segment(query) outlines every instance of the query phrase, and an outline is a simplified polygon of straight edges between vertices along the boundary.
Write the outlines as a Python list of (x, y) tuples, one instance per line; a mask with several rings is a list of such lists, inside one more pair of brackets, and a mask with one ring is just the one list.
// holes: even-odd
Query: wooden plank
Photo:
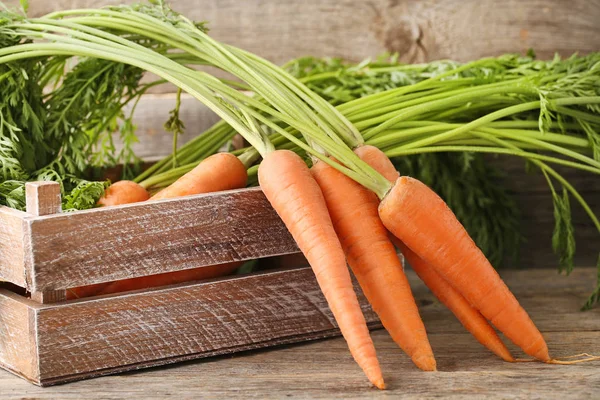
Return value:
[(23, 220), (28, 214), (4, 206), (0, 206), (0, 281), (7, 281), (23, 287), (26, 287), (26, 282), (24, 260), (24, 239)]
[[(24, 398), (47, 399), (121, 399), (125, 398), (162, 399), (166, 398), (247, 399), (250, 392), (254, 398), (325, 399), (343, 399), (398, 398), (411, 400), (432, 399), (541, 399), (556, 399), (569, 400), (594, 399), (600, 389), (600, 380), (597, 363), (575, 366), (556, 366), (533, 363), (513, 364), (502, 362), (490, 355), (467, 334), (434, 334), (429, 336), (438, 358), (439, 372), (427, 373), (417, 370), (383, 330), (372, 332), (388, 388), (385, 392), (377, 392), (366, 383), (364, 375), (353, 361), (342, 338), (323, 340), (264, 351), (254, 351), (236, 355), (185, 363), (169, 368), (156, 368), (140, 372), (72, 383), (68, 385), (40, 388), (0, 370), (0, 392), (5, 400), (20, 400)], [(571, 333), (557, 332), (546, 336), (563, 355), (571, 354), (583, 348), (599, 352), (600, 332)]]
[(34, 342), (35, 336), (32, 327), (33, 322), (31, 309), (27, 301), (22, 300), (22, 298), (4, 289), (0, 289), (0, 366), (12, 372), (20, 375), (30, 380), (37, 380), (38, 376), (37, 361)]
[(223, 263), (298, 252), (296, 245), (284, 225), (259, 189), (255, 188), (186, 197), (169, 200), (135, 204), (41, 217), (28, 220), (32, 244), (31, 281), (32, 291), (64, 289), (98, 283)]
[[(27, 213), (36, 216), (42, 216), (60, 213), (62, 209), (61, 198), (61, 188), (59, 183), (46, 181), (44, 182), (26, 182), (26, 209)], [(66, 300), (66, 290), (51, 290), (47, 291), (32, 291), (31, 298), (35, 301), (42, 303), (51, 303)]]
[[(51, 384), (68, 380), (108, 373), (127, 365), (139, 367), (168, 363), (187, 358), (195, 358), (328, 336), (337, 334), (336, 324), (318, 287), (311, 268), (294, 269), (220, 280), (216, 282), (177, 286), (170, 288), (52, 306), (41, 306), (36, 312), (40, 376), (42, 384)], [(377, 318), (360, 294), (367, 321), (376, 322)]]
[[(438, 362), (439, 372), (424, 373), (416, 369), (409, 359), (392, 341), (383, 329), (372, 333), (388, 387), (387, 391), (379, 392), (369, 387), (361, 371), (352, 360), (342, 338), (323, 340), (296, 346), (287, 346), (269, 351), (255, 351), (237, 355), (181, 364), (175, 367), (156, 369), (41, 389), (0, 370), (0, 390), (3, 400), (15, 400), (25, 398), (48, 399), (96, 399), (142, 398), (147, 399), (177, 398), (230, 399), (246, 399), (250, 393), (257, 398), (324, 398), (361, 399), (373, 397), (385, 397), (413, 399), (445, 398), (454, 399), (594, 399), (600, 388), (600, 373), (597, 362), (572, 366), (547, 365), (535, 363), (512, 364), (499, 361), (465, 332), (444, 332), (442, 322), (429, 336)], [(577, 268), (570, 278), (557, 277), (554, 270), (503, 271), (502, 276), (520, 300), (531, 298), (526, 310), (532, 314), (547, 313), (538, 323), (554, 356), (560, 357), (584, 351), (600, 354), (600, 329), (580, 331), (580, 327), (589, 321), (598, 324), (597, 314), (580, 313), (577, 306), (592, 283), (595, 272), (593, 268)], [(429, 329), (433, 308), (422, 308), (422, 314)], [(542, 311), (539, 307), (551, 295), (554, 308), (548, 306)], [(453, 324), (453, 317), (447, 310), (443, 318), (449, 326)], [(562, 320), (565, 330), (555, 331)], [(414, 274), (409, 274), (411, 284), (415, 285)], [(543, 298), (535, 301), (540, 294)]]
[(34, 216), (42, 216), (60, 213), (62, 209), (61, 206), (61, 193), (60, 184), (56, 182), (46, 181), (42, 181), (38, 182), (27, 182), (25, 186), (26, 192), (26, 212)]
[[(302, 2), (253, 0), (241, 2), (234, 0), (172, 0), (172, 7), (190, 18), (200, 21), (208, 21), (211, 35), (217, 39), (256, 53), (276, 63), (282, 64), (293, 58), (307, 55), (337, 57), (358, 60), (376, 56), (384, 51), (399, 52), (403, 61), (418, 62), (448, 58), (463, 61), (510, 52), (523, 52), (532, 47), (541, 59), (551, 58), (555, 52), (567, 56), (576, 51), (583, 53), (597, 51), (600, 46), (600, 3), (596, 0), (532, 0), (528, 1), (510, 0), (500, 2), (491, 0), (373, 0), (368, 2), (353, 0), (307, 0)], [(54, 1), (30, 0), (30, 15), (35, 16), (61, 9), (99, 7), (104, 5), (137, 2), (133, 0), (58, 0)], [(171, 85), (165, 85), (154, 91), (175, 91)], [(19, 0), (8, 0), (8, 4), (17, 5)]]

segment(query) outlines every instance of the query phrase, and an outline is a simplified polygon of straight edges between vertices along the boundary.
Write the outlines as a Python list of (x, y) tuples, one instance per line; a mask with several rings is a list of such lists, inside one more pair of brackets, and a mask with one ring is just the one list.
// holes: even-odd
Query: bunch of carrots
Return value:
[[(95, 10), (70, 10), (35, 19), (17, 19), (5, 23), (3, 28), (33, 43), (8, 47), (0, 50), (0, 58), (22, 59), (58, 54), (100, 58), (130, 64), (151, 72), (174, 84), (211, 108), (253, 147), (238, 156), (220, 152), (206, 158), (193, 169), (153, 196), (135, 182), (123, 181), (113, 184), (99, 203), (105, 206), (162, 199), (246, 187), (249, 167), (260, 157), (257, 174), (262, 190), (287, 227), (311, 266), (321, 289), (355, 360), (375, 387), (383, 389), (385, 384), (374, 346), (352, 285), (349, 265), (371, 305), (394, 340), (422, 371), (436, 371), (436, 361), (395, 245), (399, 247), (427, 285), (481, 343), (504, 360), (515, 361), (494, 330), (493, 325), (527, 354), (540, 361), (554, 363), (542, 334), (443, 200), (428, 187), (416, 179), (399, 175), (383, 151), (366, 144), (362, 134), (341, 112), (282, 69), (255, 55), (215, 41), (201, 27), (160, 3), (114, 7)], [(252, 90), (255, 96), (244, 94), (222, 81), (186, 65), (194, 62), (212, 65), (235, 76)], [(276, 148), (267, 128), (310, 157), (311, 167), (294, 151)], [(176, 281), (193, 279), (194, 270), (173, 273), (155, 279)], [(600, 105), (598, 97), (585, 101)], [(391, 124), (386, 120), (380, 130)]]

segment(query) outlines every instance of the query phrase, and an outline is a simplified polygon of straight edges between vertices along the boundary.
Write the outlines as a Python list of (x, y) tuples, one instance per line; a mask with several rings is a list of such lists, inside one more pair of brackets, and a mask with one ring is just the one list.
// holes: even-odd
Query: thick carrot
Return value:
[[(203, 160), (199, 165), (150, 199), (154, 200), (172, 198), (181, 196), (241, 188), (246, 187), (247, 177), (246, 166), (235, 156), (228, 153), (217, 153)], [(106, 283), (71, 289), (71, 297), (85, 297), (160, 286), (188, 281), (211, 278), (229, 274), (239, 267), (242, 263), (234, 263), (227, 265), (205, 267), (129, 279), (111, 283)], [(149, 196), (146, 190), (135, 182), (127, 181), (120, 181), (110, 186), (105, 197), (98, 202), (104, 205), (115, 205), (148, 200)]]
[(141, 186), (133, 181), (123, 180), (114, 183), (107, 189), (103, 197), (98, 201), (98, 205), (105, 206), (111, 206), (145, 201), (149, 199), (149, 193)]
[[(390, 235), (394, 244), (399, 248), (417, 274), (424, 282), (438, 299), (451, 310), (462, 324), (481, 344), (506, 361), (514, 361), (514, 359), (496, 332), (480, 312), (471, 306), (464, 297), (430, 266), (422, 259), (405, 245), (392, 235)], [(400, 175), (387, 156), (376, 147), (367, 145), (359, 147), (355, 150), (359, 157), (393, 183)]]
[(247, 173), (246, 168), (242, 162), (235, 156), (229, 153), (217, 153), (205, 159), (201, 162), (192, 170), (184, 175), (172, 184), (158, 193), (152, 196), (151, 200), (158, 200), (195, 194), (206, 193), (239, 188), (244, 187), (247, 181)]
[(392, 233), (431, 266), (457, 290), (507, 337), (528, 354), (542, 361), (549, 361), (550, 358), (545, 340), (533, 322), (449, 208), (441, 198), (423, 183), (415, 179), (407, 177), (400, 177), (379, 205), (379, 213), (383, 223)]
[(306, 257), (314, 272), (318, 283), (324, 295), (354, 358), (373, 384), (382, 390), (385, 386), (373, 343), (353, 288), (343, 251), (332, 224), (323, 195), (320, 189), (303, 160), (293, 152), (286, 150), (276, 150), (266, 155), (258, 170), (259, 182), (264, 193), (285, 224)]
[(426, 371), (436, 371), (436, 362), (420, 315), (402, 266), (393, 244), (389, 240), (387, 231), (379, 218), (378, 211), (379, 200), (375, 194), (324, 162), (316, 162), (310, 170), (320, 187), (326, 202), (332, 222), (348, 261), (365, 295), (394, 341), (408, 354), (419, 368)]
[(402, 252), (406, 259), (422, 281), (424, 282), (440, 302), (450, 309), (461, 323), (480, 343), (502, 359), (509, 362), (514, 362), (514, 359), (494, 329), (478, 310), (471, 306), (463, 296), (456, 290), (441, 276), (421, 258), (400, 241), (395, 238), (394, 242)]

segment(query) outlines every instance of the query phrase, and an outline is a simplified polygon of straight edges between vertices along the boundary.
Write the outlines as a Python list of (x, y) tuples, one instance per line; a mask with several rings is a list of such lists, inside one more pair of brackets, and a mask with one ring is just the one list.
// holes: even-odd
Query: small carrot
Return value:
[(436, 297), (441, 302), (454, 314), (461, 323), (480, 343), (505, 361), (511, 362), (515, 361), (511, 354), (494, 329), (478, 310), (472, 307), (462, 295), (457, 291), (442, 277), (430, 266), (400, 241), (395, 238), (395, 243), (418, 276), (423, 281)]
[(105, 206), (111, 206), (145, 201), (149, 199), (149, 193), (141, 186), (133, 181), (123, 180), (114, 183), (109, 186), (104, 195), (98, 202), (98, 205)]
[(321, 188), (332, 222), (348, 261), (366, 297), (379, 317), (382, 323), (393, 339), (412, 359), (419, 368), (426, 371), (436, 371), (436, 362), (421, 318), (400, 260), (393, 245), (388, 238), (388, 233), (378, 215), (379, 200), (375, 194), (324, 162), (316, 162), (311, 169), (313, 176)]
[[(463, 296), (457, 291), (427, 263), (405, 245), (392, 235), (390, 235), (394, 244), (399, 248), (419, 277), (429, 288), (436, 297), (453, 312), (462, 324), (481, 344), (506, 361), (515, 361), (512, 356), (493, 328), (480, 312), (471, 306)], [(387, 156), (376, 147), (367, 145), (358, 147), (355, 151), (359, 157), (387, 179), (394, 182), (400, 175)]]
[(432, 267), (507, 337), (528, 354), (546, 363), (550, 358), (545, 340), (533, 322), (517, 300), (443, 200), (434, 192), (420, 181), (407, 177), (400, 177), (381, 202), (379, 208), (379, 213), (383, 223), (393, 234)]
[(247, 173), (246, 168), (242, 162), (235, 156), (229, 153), (217, 153), (205, 159), (201, 162), (192, 170), (184, 175), (172, 184), (156, 194), (150, 200), (157, 200), (203, 193), (208, 193), (245, 187), (247, 180)]
[(289, 150), (276, 150), (267, 154), (260, 165), (258, 175), (262, 190), (289, 230), (311, 266), (321, 289), (355, 360), (373, 384), (382, 390), (385, 386), (373, 343), (353, 287), (343, 251), (332, 224), (322, 192), (307, 166), (299, 156)]

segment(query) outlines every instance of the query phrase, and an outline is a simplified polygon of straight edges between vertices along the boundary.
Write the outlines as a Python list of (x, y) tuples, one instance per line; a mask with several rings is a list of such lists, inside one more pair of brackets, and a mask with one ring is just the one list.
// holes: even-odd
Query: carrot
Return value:
[[(501, 279), (452, 212), (438, 195), (418, 180), (406, 177), (397, 178), (398, 174), (386, 155), (374, 146), (361, 146), (359, 156), (390, 181), (395, 180), (395, 185), (382, 201), (379, 208), (380, 219), (390, 231), (419, 257), (414, 259), (416, 265), (426, 263), (438, 273), (446, 282), (436, 281), (437, 285), (449, 284), (475, 308), (479, 311), (510, 339), (527, 353), (543, 361), (550, 361), (546, 343), (538, 329)], [(499, 344), (492, 341), (493, 337), (473, 334), (480, 341), (485, 340), (492, 351), (500, 349)], [(457, 313), (468, 314), (468, 309), (453, 310), (460, 320)], [(505, 356), (495, 353), (505, 360), (506, 352), (500, 351)]]
[[(165, 199), (188, 195), (220, 191), (245, 187), (247, 180), (247, 171), (243, 163), (235, 156), (229, 153), (217, 153), (207, 158), (200, 163), (194, 169), (160, 192), (153, 196), (151, 200)], [(75, 298), (92, 296), (166, 285), (195, 280), (211, 278), (229, 274), (239, 267), (242, 263), (234, 263), (226, 265), (205, 267), (150, 276), (128, 279), (111, 283), (105, 283), (72, 289), (70, 294)], [(105, 205), (116, 205), (148, 200), (149, 196), (146, 190), (135, 182), (127, 181), (119, 181), (109, 187), (105, 196), (98, 203)]]
[(316, 162), (310, 170), (321, 189), (334, 227), (351, 268), (372, 307), (395, 342), (408, 354), (419, 368), (426, 371), (436, 371), (436, 362), (421, 318), (407, 279), (393, 244), (389, 240), (387, 230), (381, 222), (378, 213), (379, 200), (375, 194), (324, 162)]
[(370, 145), (363, 145), (356, 148), (354, 152), (365, 162), (386, 178), (389, 182), (395, 182), (399, 176), (399, 172), (395, 168), (389, 158), (377, 147)]
[[(480, 312), (471, 306), (464, 297), (439, 275), (436, 271), (405, 245), (392, 235), (390, 235), (393, 243), (399, 248), (417, 274), (424, 282), (438, 299), (452, 311), (466, 329), (482, 344), (505, 361), (514, 361), (514, 359), (496, 332)], [(400, 175), (387, 156), (377, 148), (367, 145), (359, 147), (355, 150), (360, 158), (393, 183)]]
[(117, 293), (134, 290), (165, 286), (185, 282), (209, 279), (227, 275), (231, 273), (241, 266), (244, 262), (232, 262), (224, 264), (171, 272), (105, 283), (91, 285), (69, 289), (67, 292), (67, 299), (72, 299)]
[(259, 182), (264, 193), (285, 224), (306, 257), (314, 272), (318, 283), (323, 293), (354, 358), (373, 385), (381, 389), (385, 386), (374, 346), (352, 284), (343, 251), (332, 224), (323, 195), (306, 164), (299, 156), (289, 150), (277, 150), (267, 154), (260, 165), (258, 172)]
[(123, 180), (114, 183), (107, 189), (103, 197), (98, 201), (98, 205), (105, 206), (111, 206), (145, 201), (149, 199), (149, 193), (141, 186), (133, 181)]
[(207, 193), (245, 187), (247, 180), (247, 173), (246, 168), (242, 162), (235, 156), (229, 153), (217, 153), (205, 159), (201, 162), (192, 170), (184, 175), (172, 184), (156, 194), (150, 200), (156, 200), (196, 194)]
[(111, 283), (104, 282), (101, 283), (72, 288), (66, 290), (66, 299), (69, 300), (73, 299), (84, 298), (94, 296), (98, 294)]
[(461, 323), (480, 343), (505, 361), (511, 362), (515, 361), (511, 354), (494, 329), (478, 310), (472, 307), (462, 295), (457, 291), (429, 265), (400, 241), (395, 238), (394, 242), (398, 247), (406, 259), (422, 281), (426, 284), (439, 301), (443, 303), (447, 308), (451, 310)]
[(443, 200), (434, 192), (420, 181), (407, 177), (400, 177), (381, 202), (379, 208), (380, 217), (385, 226), (400, 240), (432, 267), (507, 337), (528, 354), (542, 361), (550, 361), (547, 345), (542, 335), (528, 315)]

